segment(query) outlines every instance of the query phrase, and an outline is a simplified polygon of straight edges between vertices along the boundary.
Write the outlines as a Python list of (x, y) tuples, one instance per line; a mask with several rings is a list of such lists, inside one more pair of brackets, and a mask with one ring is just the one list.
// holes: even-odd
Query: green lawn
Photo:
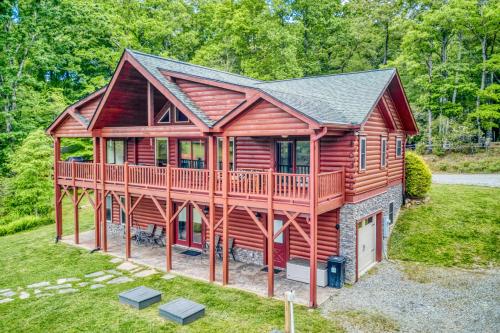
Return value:
[[(253, 294), (179, 277), (168, 281), (161, 279), (161, 275), (139, 279), (133, 282), (92, 290), (87, 287), (74, 294), (56, 295), (44, 298), (31, 297), (25, 300), (16, 299), (10, 303), (0, 304), (0, 332), (199, 332), (269, 332), (274, 328), (283, 329), (283, 302), (259, 297)], [(54, 281), (59, 278), (74, 277), (82, 278), (84, 274), (116, 267), (110, 261), (110, 257), (99, 253), (91, 254), (85, 251), (63, 244), (54, 244), (54, 226), (50, 225), (33, 230), (12, 235), (0, 237), (0, 289), (10, 288), (14, 290), (18, 287), (42, 281)], [(205, 304), (207, 308), (205, 317), (187, 326), (181, 326), (162, 319), (158, 315), (158, 305), (139, 311), (119, 304), (116, 294), (139, 285), (144, 285), (163, 291), (163, 302), (179, 297), (185, 297)], [(296, 307), (296, 322), (297, 332), (333, 332), (342, 331), (337, 324), (322, 317), (318, 310), (310, 310), (304, 307)], [(71, 210), (66, 207), (64, 225), (66, 235), (73, 232)], [(92, 223), (92, 213), (82, 212), (81, 230), (88, 229)]]
[(473, 267), (492, 265), (498, 265), (500, 260), (500, 188), (491, 188), (455, 185), (432, 185), (429, 203), (404, 210), (400, 216), (391, 238), (389, 253), (391, 258), (446, 266)]

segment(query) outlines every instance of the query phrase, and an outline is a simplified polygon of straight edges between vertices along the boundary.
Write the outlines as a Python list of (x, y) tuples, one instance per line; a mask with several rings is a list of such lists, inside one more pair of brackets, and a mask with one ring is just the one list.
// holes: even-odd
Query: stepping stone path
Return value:
[(161, 277), (161, 278), (165, 280), (170, 280), (176, 277), (176, 275), (170, 274), (166, 274)]
[(107, 282), (107, 284), (118, 284), (130, 282), (134, 281), (134, 280), (128, 277), (124, 276), (113, 279)]
[[(97, 289), (104, 288), (108, 285), (113, 285), (126, 283), (135, 281), (134, 277), (142, 278), (160, 273), (154, 269), (148, 268), (117, 258), (114, 258), (109, 261), (115, 264), (119, 264), (116, 269), (112, 269), (94, 272), (84, 275), (84, 278), (71, 277), (59, 278), (55, 282), (43, 281), (31, 284), (24, 287), (19, 286), (13, 289), (12, 288), (0, 289), (0, 304), (11, 302), (17, 299), (23, 300), (28, 299), (35, 295), (36, 298), (49, 297), (58, 294), (68, 294), (77, 292), (82, 288), (86, 287), (92, 290)], [(166, 274), (161, 278), (168, 280), (175, 278), (176, 276), (172, 274)], [(30, 290), (23, 290), (27, 288)]]
[(94, 284), (90, 286), (90, 289), (96, 289), (105, 287), (105, 285), (99, 284)]
[(89, 278), (98, 277), (106, 274), (102, 271), (97, 271), (99, 272), (96, 272), (88, 274), (85, 275), (85, 278)]
[(64, 284), (68, 282), (77, 282), (81, 280), (82, 279), (76, 278), (62, 278), (57, 280), (57, 284)]
[(130, 271), (134, 270), (138, 268), (142, 269), (142, 268), (132, 263), (128, 262), (124, 262), (118, 266), (117, 269), (120, 270), (126, 271)]
[(30, 297), (30, 294), (26, 292), (24, 292), (24, 291), (20, 293), (19, 298), (22, 299), (26, 299)]
[(41, 282), (33, 284), (27, 286), (27, 288), (38, 288), (45, 287), (50, 285), (50, 282), (46, 281), (42, 281), (44, 282)]
[(95, 282), (101, 282), (114, 278), (114, 275), (108, 274), (110, 275), (105, 275), (98, 277), (92, 280)]

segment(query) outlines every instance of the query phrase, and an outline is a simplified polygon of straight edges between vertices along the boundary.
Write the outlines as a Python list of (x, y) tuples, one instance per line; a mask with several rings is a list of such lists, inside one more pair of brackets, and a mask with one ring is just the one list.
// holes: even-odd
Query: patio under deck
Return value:
[[(261, 271), (263, 266), (238, 262), (231, 259), (229, 263), (229, 286), (254, 293), (264, 297), (267, 297), (267, 272)], [(174, 244), (172, 254), (172, 273), (208, 282), (209, 268), (209, 259), (207, 255), (193, 256), (181, 254), (186, 248)], [(131, 257), (129, 261), (154, 268), (166, 272), (166, 263), (165, 248), (138, 245), (132, 240)], [(286, 291), (294, 290), (296, 295), (296, 303), (307, 306), (309, 302), (309, 284), (299, 282), (286, 279), (286, 273), (283, 271), (275, 275), (275, 298), (282, 300)], [(106, 254), (125, 259), (125, 240), (120, 234), (108, 233), (108, 250)], [(94, 230), (80, 232), (80, 242), (77, 246), (89, 250), (94, 249)], [(336, 290), (328, 287), (317, 287), (317, 302), (318, 306), (327, 300)], [(216, 283), (221, 285), (222, 277), (222, 260), (216, 260)], [(75, 246), (73, 234), (62, 237), (63, 242)]]

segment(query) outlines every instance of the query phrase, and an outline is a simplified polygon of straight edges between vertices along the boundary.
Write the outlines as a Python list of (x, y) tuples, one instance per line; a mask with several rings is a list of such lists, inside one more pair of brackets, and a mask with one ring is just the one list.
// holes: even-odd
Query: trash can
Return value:
[(327, 261), (328, 283), (328, 287), (338, 288), (342, 288), (344, 284), (345, 276), (345, 266), (346, 258), (342, 256), (330, 256)]

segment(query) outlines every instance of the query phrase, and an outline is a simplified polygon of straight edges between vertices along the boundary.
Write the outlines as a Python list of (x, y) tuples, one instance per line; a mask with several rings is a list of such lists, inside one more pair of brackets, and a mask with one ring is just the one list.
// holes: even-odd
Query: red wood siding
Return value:
[[(144, 228), (147, 224), (154, 224), (165, 228), (165, 223), (162, 217), (152, 199), (148, 197), (144, 197), (141, 201), (137, 206), (133, 212), (132, 217), (134, 225), (137, 225)], [(165, 200), (158, 200), (159, 204), (165, 207)], [(138, 198), (133, 197), (131, 207), (136, 202)]]
[[(338, 232), (335, 227), (338, 222), (338, 210), (331, 211), (318, 216), (318, 260), (325, 261), (329, 256), (338, 254)], [(291, 258), (295, 257), (309, 259), (310, 252), (309, 251), (310, 247), (295, 227), (291, 224), (289, 231), (289, 257)], [(304, 218), (300, 218), (298, 221), (303, 230), (309, 235), (309, 226)]]
[(71, 116), (68, 114), (65, 118), (55, 130), (56, 135), (65, 136), (63, 135), (72, 136), (79, 136), (86, 137), (90, 136), (85, 127), (79, 122)]
[(262, 136), (271, 131), (284, 130), (307, 130), (309, 125), (272, 104), (266, 101), (259, 101), (247, 111), (240, 116), (227, 127), (226, 131), (230, 133), (237, 133), (242, 135), (255, 133)]
[(345, 182), (346, 186), (346, 193), (353, 193), (355, 169), (355, 158), (354, 160), (356, 138), (353, 132), (350, 132), (345, 135), (338, 137), (325, 137), (320, 140), (320, 157), (319, 161), (320, 167), (320, 172), (328, 172), (343, 167), (345, 168), (346, 176)]
[(224, 115), (233, 109), (238, 105), (245, 100), (245, 95), (242, 93), (221, 88), (200, 83), (178, 79), (175, 81), (179, 87), (199, 108), (202, 111), (210, 118), (214, 120), (219, 120)]
[(77, 108), (77, 112), (78, 112), (83, 116), (90, 121), (95, 112), (100, 101), (102, 96), (99, 96), (89, 101), (83, 105)]
[(272, 141), (266, 138), (248, 137), (236, 137), (236, 154), (235, 159), (237, 168), (240, 169), (244, 168), (267, 169), (272, 168)]

